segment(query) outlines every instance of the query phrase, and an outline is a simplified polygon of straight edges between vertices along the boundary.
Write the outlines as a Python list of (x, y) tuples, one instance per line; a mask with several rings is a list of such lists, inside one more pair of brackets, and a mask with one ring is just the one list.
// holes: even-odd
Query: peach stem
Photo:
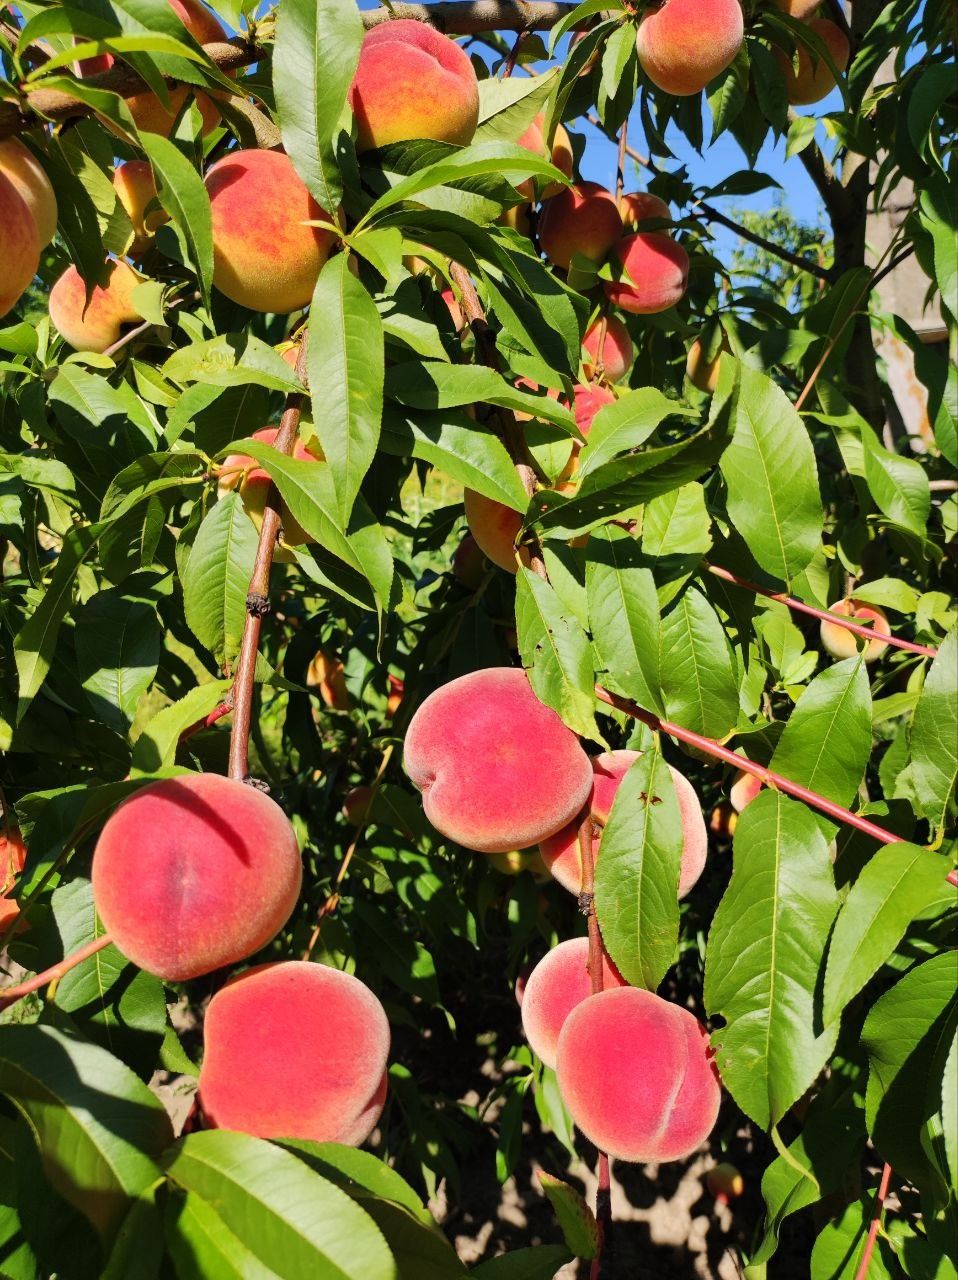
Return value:
[(889, 1163), (885, 1163), (883, 1169), (867, 1240), (860, 1264), (856, 1274), (855, 1280), (866, 1280), (880, 1225), (885, 1202), (888, 1192), (893, 1170)]
[(32, 992), (61, 979), (64, 975), (90, 957), (111, 944), (112, 940), (109, 934), (103, 934), (83, 946), (54, 965), (24, 982), (0, 991), (0, 1010), (7, 1008)]
[(895, 647), (927, 657), (935, 658), (938, 653), (937, 648), (917, 644), (892, 635), (876, 635), (873, 629), (856, 623), (845, 617), (812, 606), (782, 593), (776, 592), (744, 579), (719, 566), (703, 562), (710, 573), (737, 586), (776, 601), (783, 603), (791, 609), (839, 626), (868, 640), (876, 639)]
[(198, 720), (182, 731), (179, 737), (180, 742), (187, 740), (195, 734), (213, 725), (232, 712), (233, 708), (232, 698), (228, 697), (224, 702), (220, 704), (206, 716)]

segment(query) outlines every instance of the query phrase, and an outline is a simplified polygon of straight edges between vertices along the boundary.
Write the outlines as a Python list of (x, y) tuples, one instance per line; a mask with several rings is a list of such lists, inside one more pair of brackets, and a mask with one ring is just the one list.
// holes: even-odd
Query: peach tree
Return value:
[[(0, 539), (2, 586), (0, 922), (0, 1274), (12, 1280), (304, 1276), (346, 1280), (537, 1280), (675, 1273), (615, 1206), (666, 1199), (679, 1176), (703, 1183), (710, 1258), (730, 1251), (738, 1274), (844, 1279), (953, 1277), (958, 1263), (958, 1029), (954, 818), (958, 744), (954, 567), (958, 449), (955, 6), (947, 0), (528, 0), (356, 6), (353, 0), (219, 0), (16, 1), (0, 10)], [(761, 169), (775, 148), (822, 200), (825, 230), (737, 206), (781, 185)], [(505, 1232), (493, 1206), (512, 1179), (527, 1228)]]

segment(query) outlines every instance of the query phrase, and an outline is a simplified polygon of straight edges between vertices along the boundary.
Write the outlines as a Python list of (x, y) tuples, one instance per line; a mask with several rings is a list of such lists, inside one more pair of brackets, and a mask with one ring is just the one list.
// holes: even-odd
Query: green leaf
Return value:
[(176, 702), (163, 708), (147, 723), (137, 740), (132, 754), (132, 772), (152, 774), (173, 765), (179, 740), (183, 731), (212, 712), (225, 698), (231, 686), (230, 680), (208, 682), (196, 687)]
[(566, 615), (553, 587), (529, 569), (521, 566), (517, 577), (516, 620), (519, 649), (533, 689), (540, 700), (554, 709), (573, 731), (599, 743), (603, 740), (595, 720), (594, 672), (588, 638), (578, 624)]
[(173, 142), (157, 134), (144, 131), (139, 135), (140, 143), (151, 163), (159, 200), (184, 237), (193, 265), (196, 269), (204, 305), (209, 309), (213, 270), (212, 218), (209, 197), (202, 178)]
[(47, 1026), (0, 1026), (0, 1090), (27, 1121), (40, 1154), (46, 1176), (60, 1195), (85, 1215), (105, 1242), (113, 1237), (131, 1201), (160, 1176), (155, 1160), (171, 1138), (170, 1124), (160, 1102), (128, 1067), (103, 1049)]
[(683, 844), (682, 820), (669, 767), (657, 750), (648, 750), (632, 765), (617, 789), (608, 822), (603, 831), (595, 872), (595, 907), (605, 946), (623, 977), (632, 984), (654, 992), (675, 959), (679, 924), (678, 890)]
[(951, 1042), (942, 1079), (941, 1102), (941, 1124), (952, 1193), (958, 1196), (958, 1031)]
[(806, 426), (781, 389), (765, 374), (743, 365), (734, 403), (734, 434), (719, 463), (727, 485), (729, 515), (760, 567), (787, 583), (809, 565), (821, 542), (823, 517), (814, 450)]
[(920, 199), (920, 219), (922, 227), (931, 237), (933, 244), (935, 279), (938, 295), (953, 319), (958, 319), (958, 305), (955, 301), (958, 290), (958, 245), (955, 240), (958, 227), (958, 205), (951, 180), (943, 174), (936, 174), (933, 181), (926, 181), (922, 187)]
[(582, 439), (570, 409), (553, 399), (517, 389), (492, 369), (477, 365), (451, 365), (434, 362), (423, 364), (408, 362), (393, 366), (386, 372), (386, 394), (400, 403), (416, 409), (431, 410), (484, 403), (498, 405), (559, 426), (577, 439)]
[(826, 942), (838, 906), (827, 846), (814, 815), (805, 807), (779, 793), (764, 790), (741, 814), (735, 834), (733, 876), (714, 918), (708, 941), (704, 995), (710, 1016), (723, 1018), (726, 1024), (712, 1036), (722, 1081), (746, 1114), (765, 1129), (775, 1125), (812, 1084), (834, 1048), (837, 1028), (820, 1030), (816, 1010), (816, 994)]
[(861, 434), (865, 480), (878, 507), (888, 519), (920, 537), (925, 536), (931, 505), (931, 496), (928, 477), (922, 465), (916, 459), (900, 456), (886, 449), (868, 425), (863, 424)]
[(366, 1151), (333, 1143), (321, 1143), (299, 1140), (289, 1140), (281, 1144), (306, 1160), (308, 1164), (325, 1178), (335, 1182), (353, 1196), (372, 1196), (392, 1201), (406, 1208), (424, 1222), (431, 1223), (433, 1219), (415, 1191), (393, 1168)]
[(273, 348), (254, 336), (242, 333), (233, 333), (194, 343), (176, 351), (166, 360), (161, 370), (164, 377), (182, 384), (196, 382), (214, 386), (227, 387), (249, 384), (287, 392), (303, 390), (294, 372)]
[(558, 68), (552, 68), (536, 78), (516, 76), (484, 79), (479, 83), (480, 120), (473, 142), (487, 142), (497, 140), (516, 142), (539, 113), (544, 111), (555, 88), (559, 73)]
[(330, 469), (342, 528), (346, 527), (363, 479), (376, 453), (382, 423), (384, 364), (384, 343), (382, 325), (376, 306), (360, 281), (349, 271), (348, 254), (339, 254), (328, 261), (319, 275), (311, 305), (307, 355), (315, 428)]
[(691, 416), (691, 410), (667, 398), (661, 391), (650, 386), (628, 392), (600, 410), (593, 422), (586, 445), (581, 450), (578, 476), (580, 480), (617, 456), (637, 448), (646, 441), (664, 420), (671, 416)]
[(693, 482), (654, 498), (646, 505), (642, 522), (642, 555), (655, 577), (660, 601), (663, 607), (672, 600), (712, 546), (711, 519), (706, 506), (704, 490), (701, 484)]
[(599, 1243), (599, 1231), (595, 1216), (583, 1197), (576, 1189), (545, 1171), (539, 1170), (538, 1179), (547, 1198), (553, 1206), (569, 1250), (580, 1259), (591, 1260), (596, 1256)]
[(163, 1160), (170, 1180), (177, 1186), (205, 1201), (250, 1254), (282, 1280), (299, 1280), (311, 1274), (326, 1280), (397, 1280), (398, 1270), (379, 1229), (366, 1213), (338, 1187), (316, 1174), (292, 1154), (260, 1139), (232, 1132), (215, 1130), (192, 1134), (175, 1145)]
[(127, 733), (132, 722), (141, 696), (149, 686), (156, 673), (162, 647), (162, 630), (154, 608), (145, 601), (125, 596), (122, 591), (114, 589), (101, 592), (91, 598), (76, 614), (75, 640), (78, 674), (97, 716), (123, 734)]
[[(869, 1227), (875, 1207), (873, 1197), (865, 1196), (849, 1203), (835, 1221), (827, 1223), (815, 1241), (810, 1260), (810, 1280), (856, 1280), (869, 1234)], [(879, 1238), (868, 1267), (867, 1273), (871, 1280), (894, 1280), (895, 1272), (888, 1269), (886, 1255), (891, 1253), (887, 1244)]]
[(259, 540), (259, 535), (238, 493), (230, 492), (213, 505), (201, 523), (182, 574), (184, 610), (187, 623), (197, 638), (214, 656), (219, 664), (231, 662), (238, 652), (247, 615), (246, 600)]
[(511, 1251), (481, 1264), (470, 1272), (474, 1280), (554, 1280), (557, 1271), (572, 1259), (568, 1250), (561, 1245), (541, 1245)]
[(689, 730), (716, 738), (724, 738), (736, 724), (739, 712), (738, 673), (734, 653), (717, 614), (700, 590), (690, 586), (685, 589), (670, 609), (663, 615), (658, 639), (660, 683), (667, 718)]
[(849, 1002), (892, 955), (912, 921), (940, 901), (945, 905), (954, 894), (945, 881), (947, 862), (940, 854), (900, 841), (882, 848), (869, 860), (851, 889), (839, 913), (829, 946), (824, 993), (823, 1019), (827, 1024), (838, 1018)]
[(271, 1267), (261, 1263), (228, 1227), (214, 1205), (197, 1194), (189, 1192), (184, 1195), (171, 1195), (168, 1200), (165, 1225), (167, 1246), (174, 1263), (178, 1280), (207, 1280), (214, 1276), (219, 1280), (276, 1280), (277, 1274)]
[(598, 660), (617, 689), (653, 712), (664, 714), (660, 685), (659, 656), (659, 611), (654, 582), (634, 538), (626, 531), (611, 525), (593, 532), (587, 548), (586, 579), (589, 619)]
[(945, 639), (927, 675), (915, 712), (911, 732), (912, 764), (911, 769), (920, 813), (938, 828), (944, 825), (946, 812), (953, 802), (955, 783), (958, 772), (958, 699), (956, 695), (956, 673), (958, 669), (958, 632), (952, 631)]
[(342, 199), (342, 181), (337, 159), (337, 141), (348, 92), (357, 66), (364, 33), (358, 8), (349, 0), (326, 0), (320, 5), (311, 0), (287, 0), (278, 12), (273, 61), (273, 85), (285, 149), (302, 179), (323, 210), (334, 217)]

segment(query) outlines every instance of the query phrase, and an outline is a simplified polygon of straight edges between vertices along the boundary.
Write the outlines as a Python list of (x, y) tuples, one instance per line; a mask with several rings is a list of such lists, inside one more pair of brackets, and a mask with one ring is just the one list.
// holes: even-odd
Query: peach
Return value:
[(664, 0), (659, 6), (649, 10), (639, 25), (636, 42), (639, 61), (650, 81), (662, 91), (674, 96), (696, 95), (733, 62), (744, 40), (744, 21), (740, 0)]
[(674, 306), (683, 298), (687, 285), (690, 263), (685, 249), (668, 235), (658, 232), (641, 232), (621, 239), (615, 247), (614, 254), (619, 270), (618, 280), (606, 282), (604, 286), (607, 297), (623, 310), (632, 314), (656, 314)]
[(15, 137), (0, 141), (0, 174), (6, 177), (18, 192), (30, 211), (36, 224), (41, 249), (50, 244), (55, 236), (57, 224), (57, 203), (53, 188), (43, 167), (30, 150)]
[(228, 299), (256, 312), (290, 312), (309, 304), (317, 279), (334, 241), (333, 232), (305, 224), (310, 220), (331, 221), (330, 215), (315, 202), (285, 153), (267, 150), (234, 150), (211, 167), (205, 178), (211, 201), (214, 256), (214, 284)]
[(804, 21), (810, 18), (819, 7), (821, 0), (773, 0), (779, 9), (800, 21)]
[(440, 291), (440, 295), (447, 308), (454, 327), (459, 332), (467, 325), (457, 297), (452, 288), (448, 286)]
[(404, 681), (391, 673), (387, 673), (388, 691), (386, 709), (386, 715), (390, 720), (398, 713), (404, 697), (405, 691)]
[[(588, 437), (595, 417), (600, 410), (607, 405), (615, 402), (616, 397), (611, 391), (599, 385), (580, 384), (574, 388), (573, 403), (573, 411), (577, 425), (583, 436)], [(569, 460), (557, 478), (557, 487), (565, 491), (578, 469), (581, 446), (578, 442), (573, 442)]]
[(485, 576), (484, 556), (472, 532), (467, 532), (459, 544), (452, 558), (452, 571), (455, 578), (470, 591), (477, 590)]
[[(549, 876), (537, 848), (529, 850), (515, 850), (503, 853), (495, 853), (486, 855), (488, 861), (500, 874), (512, 877), (520, 875), (524, 871), (530, 873), (538, 880), (548, 880)], [(517, 996), (520, 1004), (522, 996)]]
[(0, 318), (8, 313), (31, 283), (39, 268), (40, 242), (37, 224), (26, 202), (9, 178), (0, 173), (0, 260), (4, 264), (0, 278)]
[(497, 220), (498, 224), (509, 228), (528, 239), (532, 236), (531, 204), (526, 203), (512, 206), (504, 210)]
[(711, 359), (707, 359), (701, 338), (696, 338), (690, 346), (687, 357), (686, 374), (693, 386), (703, 393), (714, 394), (717, 387), (721, 368), (722, 354), (729, 349), (724, 339), (719, 348)]
[(577, 1127), (589, 1141), (615, 1158), (629, 1162), (668, 1161), (687, 1157), (701, 1145), (716, 1123), (721, 1099), (721, 1087), (705, 1027), (690, 1012), (648, 991), (632, 987), (610, 988), (579, 1003), (568, 1016), (559, 1035), (556, 1072), (560, 1092)]
[(298, 360), (300, 352), (300, 343), (290, 343), (282, 348), (279, 353), (284, 361), (291, 368), (295, 370)]
[(425, 815), (439, 832), (467, 848), (488, 853), (507, 852), (537, 844), (572, 821), (588, 800), (592, 779), (591, 765), (575, 734), (565, 726), (557, 714), (538, 700), (523, 669), (490, 668), (459, 677), (430, 694), (414, 714), (405, 739), (405, 765), (410, 778), (422, 792)]
[[(678, 893), (680, 898), (685, 896), (698, 880), (704, 868), (707, 852), (707, 832), (698, 796), (691, 784), (678, 770), (670, 765), (670, 773), (675, 787), (682, 827), (683, 847)], [(624, 750), (601, 754), (592, 760), (593, 786), (589, 801), (590, 811), (595, 824), (592, 847), (593, 859), (598, 860), (601, 850), (601, 829), (609, 819), (615, 795), (622, 780), (641, 753)], [(563, 887), (575, 894), (581, 893), (582, 878), (578, 839), (578, 824), (572, 823), (539, 844), (543, 857), (553, 876)]]
[(208, 1124), (268, 1139), (285, 1138), (358, 1145), (369, 1136), (383, 1108), (390, 1037), (388, 1020), (380, 1001), (364, 983), (347, 973), (318, 963), (286, 961), (258, 966), (230, 980), (210, 1001), (204, 1020), (204, 1055), (198, 1082), (199, 1102)]
[[(803, 44), (797, 47), (797, 70), (789, 56), (777, 48), (774, 52), (784, 75), (788, 102), (793, 105), (809, 105), (821, 101), (835, 88), (836, 79), (824, 58), (815, 58)], [(827, 19), (813, 19), (806, 25), (823, 40), (839, 72), (847, 68), (851, 52), (849, 42), (843, 31), (833, 22)]]
[(151, 247), (158, 227), (169, 220), (169, 214), (157, 203), (157, 189), (151, 166), (147, 161), (128, 161), (117, 166), (114, 175), (113, 184), (118, 198), (129, 218), (133, 229), (134, 237), (130, 250), (131, 255), (139, 257)]
[(746, 807), (759, 793), (763, 789), (763, 784), (759, 778), (752, 774), (744, 771), (739, 771), (736, 775), (731, 786), (729, 794), (730, 803), (737, 814), (742, 813)]
[[(125, 100), (138, 129), (168, 136), (189, 95), (195, 92), (196, 101), (202, 120), (203, 135), (210, 133), (220, 121), (220, 112), (208, 95), (184, 85), (169, 90), (170, 109), (165, 108), (157, 95), (150, 91), (132, 95)], [(197, 0), (168, 0), (170, 6), (192, 36), (200, 45), (226, 40), (228, 35), (213, 13)]]
[[(837, 623), (822, 621), (820, 630), (821, 642), (827, 653), (834, 658), (840, 660), (853, 657), (865, 646), (865, 663), (872, 663), (886, 650), (887, 644), (881, 639), (867, 641)], [(891, 628), (886, 615), (880, 607), (850, 598), (846, 598), (828, 607), (831, 613), (847, 618), (862, 626), (871, 627), (878, 637), (891, 634)]]
[(520, 513), (473, 490), (467, 488), (464, 492), (464, 507), (469, 530), (482, 553), (494, 564), (510, 573), (515, 574), (519, 563), (528, 563), (528, 553), (520, 549), (517, 556), (516, 540), (522, 529), (523, 517)]
[(728, 1204), (730, 1200), (738, 1198), (743, 1194), (745, 1187), (743, 1176), (732, 1163), (722, 1162), (710, 1169), (706, 1175), (706, 1186), (708, 1190), (718, 1204)]
[(20, 830), (14, 826), (0, 832), (0, 893), (6, 894), (14, 887), (18, 875), (24, 868), (27, 852)]
[(622, 235), (622, 222), (613, 195), (598, 184), (591, 182), (584, 182), (566, 188), (543, 205), (539, 223), (539, 239), (543, 251), (553, 264), (564, 270), (568, 269), (575, 254), (581, 255), (596, 263), (601, 263)]
[[(524, 982), (521, 1000), (521, 1013), (524, 1032), (531, 1047), (546, 1066), (555, 1069), (559, 1035), (568, 1016), (574, 1008), (593, 994), (588, 968), (589, 942), (588, 937), (578, 937), (561, 943), (546, 954), (533, 969)], [(603, 988), (608, 989), (627, 985), (603, 949), (602, 956)]]
[(658, 196), (643, 192), (625, 193), (621, 198), (619, 206), (624, 226), (628, 229), (634, 229), (641, 223), (650, 219), (663, 219), (671, 222), (671, 212), (667, 203)]
[[(227, 455), (222, 465), (219, 481), (220, 496), (238, 486), (244, 507), (258, 529), (262, 528), (262, 521), (271, 485), (270, 474), (249, 455)], [(282, 527), (281, 538), (274, 551), (274, 561), (292, 563), (295, 558), (288, 549), (314, 541), (293, 517), (283, 501), (279, 499), (279, 511)], [(297, 440), (294, 445), (292, 457), (301, 461), (318, 461), (322, 459), (321, 451), (313, 444), (308, 446)], [(272, 445), (278, 433), (278, 428), (272, 427), (254, 432), (251, 438)]]
[(49, 295), (49, 310), (51, 321), (65, 340), (78, 351), (101, 353), (118, 341), (122, 334), (124, 325), (140, 322), (142, 318), (132, 299), (133, 290), (141, 283), (141, 277), (126, 262), (111, 260), (106, 263), (99, 281), (94, 287), (88, 304), (86, 300), (86, 286), (75, 266), (68, 267), (55, 283)]
[[(628, 373), (634, 358), (634, 350), (632, 340), (623, 322), (613, 316), (608, 316), (602, 352), (603, 373), (607, 380), (614, 383), (621, 381)], [(601, 318), (593, 322), (586, 331), (582, 344), (590, 359), (583, 361), (586, 376), (590, 379), (596, 375), (599, 358), (599, 346), (602, 324)]]
[(348, 823), (357, 828), (363, 826), (367, 820), (373, 798), (373, 792), (371, 786), (362, 784), (354, 787), (346, 794), (342, 808), (342, 813)]
[[(557, 124), (551, 149), (547, 146), (544, 131), (545, 123), (545, 113), (539, 113), (518, 140), (518, 144), (539, 156), (550, 160), (552, 164), (569, 178), (573, 176), (574, 160), (571, 140), (563, 125)], [(530, 201), (534, 198), (536, 189), (535, 179), (531, 178), (517, 186), (517, 190)], [(545, 187), (541, 194), (543, 201), (558, 194), (564, 189), (560, 182), (552, 182)]]
[(307, 688), (317, 689), (325, 706), (331, 709), (347, 711), (351, 708), (351, 701), (346, 685), (343, 663), (337, 656), (320, 649), (314, 656), (309, 665), (306, 677)]
[(185, 981), (241, 960), (265, 946), (285, 924), (297, 903), (302, 877), (301, 855), (292, 825), (276, 803), (256, 788), (211, 773), (179, 776), (149, 784), (123, 802), (106, 822), (94, 850), (92, 869), (93, 900), (104, 927), (124, 956), (142, 969), (166, 980)]
[(366, 33), (349, 99), (357, 124), (357, 149), (361, 152), (402, 141), (424, 138), (466, 146), (472, 141), (479, 119), (478, 79), (468, 56), (460, 46), (428, 24), (402, 18), (381, 24)]
[[(588, 75), (599, 62), (602, 54), (602, 46), (600, 45), (590, 56), (578, 74), (580, 77)], [(574, 32), (570, 40), (569, 48), (570, 54), (576, 45), (586, 38), (589, 32), (585, 30)]]
[(722, 800), (711, 810), (708, 826), (710, 832), (722, 839), (729, 840), (733, 835), (737, 825), (738, 815), (731, 803)]

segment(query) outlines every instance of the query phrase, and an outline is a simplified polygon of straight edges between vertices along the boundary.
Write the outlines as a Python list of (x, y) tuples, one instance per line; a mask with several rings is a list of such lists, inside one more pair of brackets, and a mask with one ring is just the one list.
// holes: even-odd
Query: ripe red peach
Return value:
[(361, 827), (366, 822), (373, 798), (373, 791), (369, 785), (362, 784), (354, 787), (346, 794), (342, 808), (342, 812), (348, 823), (355, 827)]
[(269, 942), (287, 921), (298, 899), (302, 876), (301, 857), (293, 828), (280, 807), (260, 790), (218, 775), (206, 773), (179, 776), (149, 784), (122, 803), (105, 824), (93, 852), (92, 875), (94, 903), (105, 928), (126, 958), (151, 974), (172, 981), (187, 980), (242, 960)]
[(673, 96), (690, 96), (698, 93), (733, 62), (744, 40), (744, 18), (739, 0), (664, 0), (660, 5), (648, 11), (639, 26), (636, 43), (639, 60), (647, 76), (657, 88)]
[[(867, 641), (837, 623), (822, 621), (820, 629), (822, 646), (832, 657), (840, 660), (855, 656), (865, 645), (865, 663), (874, 662), (889, 646), (881, 639)], [(849, 619), (859, 625), (873, 628), (877, 637), (891, 635), (891, 629), (887, 616), (879, 606), (848, 598), (829, 606), (830, 612)]]
[(624, 226), (628, 229), (635, 229), (641, 223), (650, 219), (660, 219), (671, 221), (671, 212), (667, 203), (658, 196), (644, 192), (625, 193), (621, 198), (619, 206)]
[[(220, 496), (238, 487), (245, 509), (259, 530), (262, 526), (262, 521), (272, 482), (267, 471), (249, 455), (233, 454), (227, 456), (222, 465), (218, 485)], [(278, 505), (283, 535), (274, 552), (274, 560), (291, 563), (295, 558), (288, 548), (306, 544), (314, 541), (294, 518), (281, 498)], [(307, 446), (298, 438), (293, 447), (292, 458), (302, 461), (318, 461), (322, 459), (321, 451), (314, 445)], [(278, 427), (268, 427), (253, 433), (251, 438), (272, 445), (278, 433)]]
[(9, 178), (0, 173), (0, 260), (4, 264), (0, 277), (0, 318), (8, 313), (28, 287), (37, 273), (41, 246), (37, 224), (26, 202)]
[[(835, 88), (836, 79), (823, 57), (814, 60), (809, 50), (802, 44), (797, 49), (797, 71), (789, 56), (779, 49), (774, 51), (784, 76), (788, 101), (791, 105), (809, 105), (821, 101)], [(843, 72), (847, 68), (851, 52), (849, 42), (843, 31), (833, 22), (827, 19), (813, 19), (807, 24), (823, 41), (839, 71)]]
[(295, 170), (289, 157), (280, 152), (260, 149), (232, 151), (211, 167), (205, 178), (211, 201), (214, 256), (214, 284), (228, 299), (257, 312), (289, 312), (308, 305), (319, 274), (334, 241), (333, 232), (305, 224), (310, 220), (332, 221), (329, 214), (318, 205)]
[(471, 592), (477, 590), (485, 576), (484, 556), (472, 532), (467, 532), (459, 544), (452, 558), (452, 572), (456, 579)]
[(361, 152), (402, 141), (424, 138), (465, 146), (471, 142), (478, 124), (479, 110), (478, 80), (468, 56), (460, 46), (427, 23), (404, 19), (384, 22), (366, 34), (349, 97), (357, 127), (357, 149)]
[(658, 232), (641, 232), (622, 238), (614, 248), (614, 258), (619, 272), (617, 280), (606, 282), (604, 286), (607, 297), (621, 309), (632, 314), (655, 314), (675, 306), (683, 297), (687, 286), (690, 263), (685, 249), (668, 235)]
[(722, 1092), (706, 1030), (690, 1012), (646, 990), (619, 986), (583, 1000), (568, 1016), (559, 1035), (556, 1073), (561, 1095), (577, 1127), (588, 1140), (614, 1158), (633, 1163), (670, 1161), (687, 1157), (703, 1143), (717, 1121)]
[(57, 204), (54, 190), (44, 169), (31, 151), (17, 137), (0, 141), (0, 174), (7, 178), (20, 195), (30, 211), (36, 224), (41, 249), (50, 244), (55, 236), (57, 224)]
[(528, 563), (528, 554), (523, 549), (518, 550), (519, 562), (517, 557), (516, 541), (522, 528), (523, 516), (518, 512), (474, 490), (466, 489), (464, 493), (464, 505), (466, 518), (470, 532), (481, 551), (492, 563), (514, 575), (520, 562)]
[[(18, 900), (7, 896), (15, 886), (19, 875), (24, 868), (27, 852), (21, 833), (18, 828), (12, 827), (0, 832), (0, 934), (4, 934), (21, 913)], [(20, 922), (15, 932), (22, 933), (30, 926), (25, 920)]]
[[(691, 784), (677, 769), (669, 766), (678, 804), (682, 827), (683, 847), (678, 892), (680, 898), (685, 896), (698, 880), (704, 868), (707, 852), (707, 832), (698, 796)], [(627, 772), (641, 753), (623, 749), (595, 757), (592, 761), (594, 777), (589, 803), (592, 816), (598, 827), (594, 831), (592, 848), (594, 860), (598, 860), (601, 852), (601, 829), (609, 819), (616, 792)], [(560, 884), (574, 894), (581, 893), (582, 877), (578, 838), (578, 825), (573, 823), (539, 844), (543, 857), (553, 876)]]
[[(544, 131), (546, 122), (544, 113), (539, 113), (518, 140), (518, 144), (542, 158), (547, 159), (567, 177), (571, 178), (573, 174), (574, 158), (570, 136), (562, 125), (558, 124), (556, 128), (551, 149), (547, 146)], [(530, 178), (516, 187), (530, 202), (535, 196), (535, 179)], [(548, 199), (558, 194), (564, 189), (561, 183), (551, 182), (542, 190), (541, 199)]]
[[(608, 316), (602, 354), (604, 377), (611, 382), (619, 382), (627, 375), (634, 358), (633, 343), (626, 327), (617, 317)], [(602, 323), (600, 318), (593, 322), (586, 331), (582, 345), (590, 358), (582, 362), (587, 378), (592, 379), (597, 372)]]
[(753, 774), (740, 770), (736, 775), (730, 788), (729, 797), (732, 806), (737, 814), (742, 813), (746, 807), (759, 793), (763, 787), (761, 780)]
[[(605, 387), (597, 384), (579, 384), (574, 389), (572, 406), (576, 424), (583, 436), (588, 437), (594, 420), (599, 411), (607, 405), (615, 402), (616, 396)], [(576, 440), (572, 446), (569, 460), (557, 478), (556, 485), (561, 492), (572, 487), (571, 482), (578, 469), (581, 446)], [(577, 542), (572, 545), (584, 545)]]
[(139, 257), (151, 247), (158, 227), (169, 220), (169, 214), (157, 202), (157, 189), (151, 165), (145, 161), (134, 160), (121, 163), (115, 170), (113, 184), (120, 202), (129, 217), (135, 237), (129, 251), (132, 256)]
[(591, 765), (575, 734), (565, 726), (557, 714), (538, 700), (523, 669), (490, 668), (459, 677), (432, 693), (415, 712), (405, 739), (405, 766), (412, 781), (422, 791), (425, 814), (439, 832), (467, 848), (486, 853), (506, 852), (535, 845), (570, 823), (586, 803), (592, 783)]
[[(525, 980), (520, 1003), (523, 1028), (530, 1046), (547, 1067), (555, 1068), (559, 1035), (568, 1016), (574, 1008), (593, 994), (588, 968), (589, 941), (586, 936), (563, 941), (547, 953)], [(602, 957), (603, 989), (610, 989), (627, 985), (603, 949)]]
[(285, 1138), (360, 1145), (374, 1128), (385, 1100), (385, 1078), (390, 1041), (389, 1023), (381, 1003), (369, 988), (354, 976), (318, 963), (289, 961), (260, 965), (230, 980), (210, 1001), (204, 1020), (204, 1056), (198, 1082), (199, 1103), (208, 1124), (268, 1139)]
[(103, 272), (87, 304), (85, 283), (74, 265), (69, 266), (54, 284), (49, 297), (49, 310), (51, 321), (66, 341), (78, 351), (103, 352), (121, 338), (124, 325), (140, 322), (142, 318), (132, 299), (133, 290), (141, 283), (141, 277), (125, 261), (110, 261), (105, 264)]
[(306, 682), (307, 687), (317, 689), (325, 706), (331, 709), (347, 711), (351, 708), (351, 699), (346, 686), (344, 665), (336, 655), (321, 649), (314, 656), (307, 669)]
[(583, 182), (566, 188), (543, 205), (539, 223), (539, 239), (543, 251), (553, 264), (565, 271), (576, 253), (596, 263), (602, 263), (622, 235), (622, 221), (613, 196), (597, 183)]
[(440, 295), (447, 308), (454, 327), (458, 333), (465, 327), (465, 319), (457, 297), (452, 288), (447, 286), (446, 288), (442, 289)]

